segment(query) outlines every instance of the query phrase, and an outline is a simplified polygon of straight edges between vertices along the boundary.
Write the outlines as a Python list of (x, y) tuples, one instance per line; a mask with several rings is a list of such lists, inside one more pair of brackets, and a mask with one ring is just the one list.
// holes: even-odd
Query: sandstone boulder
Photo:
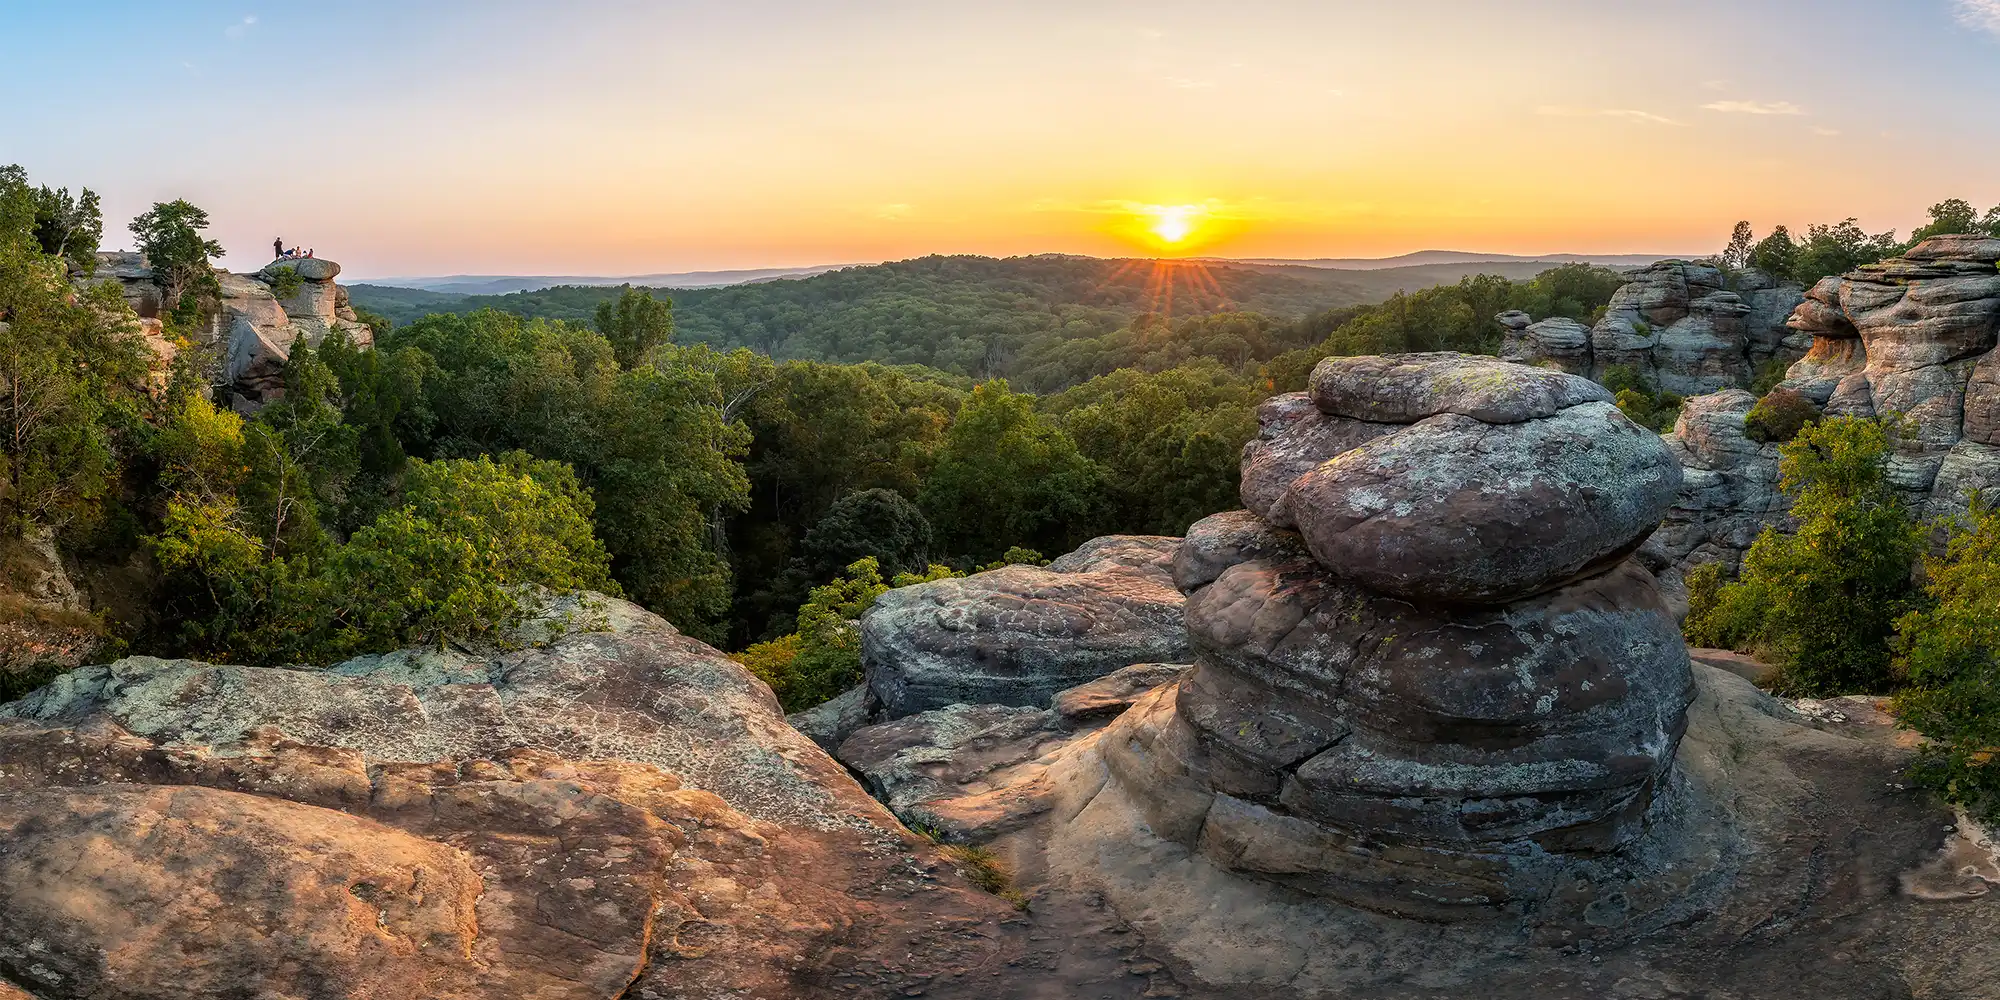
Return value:
[(1285, 495), (1298, 478), (1330, 459), (1397, 428), (1396, 424), (1365, 421), (1323, 414), (1305, 392), (1275, 396), (1258, 406), (1259, 436), (1245, 444), (1241, 458), (1240, 496), (1254, 516), (1281, 527), (1296, 526), (1284, 504)]
[(146, 1000), (238, 997), (248, 982), (270, 996), (545, 998), (816, 996), (836, 982), (870, 995), (990, 996), (995, 989), (971, 969), (1023, 960), (1026, 932), (1008, 903), (969, 887), (783, 718), (768, 689), (726, 658), (631, 605), (606, 600), (569, 609), (602, 616), (603, 631), (572, 631), (553, 644), (488, 655), (430, 649), (361, 658), (326, 671), (248, 668), (142, 658), (75, 670), (0, 712), (0, 974), (46, 1000), (110, 996)]
[[(862, 656), (869, 687), (891, 719), (957, 703), (1045, 707), (1057, 692), (1135, 663), (1185, 661), (1186, 639), (1180, 622), (1184, 598), (1171, 585), (1171, 549), (1160, 538), (1125, 541), (1098, 539), (1047, 568), (1019, 566), (892, 590), (878, 599), (861, 620)], [(1059, 572), (1059, 566), (1082, 567), (1076, 572)]]
[[(1548, 367), (1570, 374), (1588, 377), (1592, 374), (1592, 352), (1591, 327), (1566, 317), (1554, 317), (1537, 322), (1523, 324), (1517, 330), (1510, 327), (1498, 355), (1502, 360), (1524, 364)], [(1515, 312), (1501, 315), (1527, 318), (1525, 313)]]
[(1232, 511), (1209, 516), (1191, 525), (1173, 564), (1175, 585), (1184, 593), (1191, 594), (1212, 582), (1231, 566), (1255, 559), (1278, 561), (1310, 555), (1303, 539), (1295, 532), (1277, 528), (1251, 511)]
[(1649, 535), (1681, 487), (1681, 470), (1657, 435), (1638, 427), (1608, 403), (1590, 402), (1518, 422), (1493, 424), (1453, 413), (1431, 417), (1347, 453), (1301, 477), (1293, 487), (1289, 505), (1314, 555), (1329, 569), (1387, 594), (1452, 601), (1502, 601), (1524, 596), (1621, 559)]
[(341, 272), (341, 266), (334, 261), (322, 258), (285, 258), (274, 260), (261, 269), (260, 274), (267, 282), (276, 280), (280, 271), (291, 271), (307, 282), (314, 283), (331, 283)]
[(1588, 402), (1612, 402), (1611, 393), (1588, 379), (1509, 363), (1482, 356), (1446, 353), (1327, 358), (1311, 374), (1311, 399), (1324, 414), (1380, 423), (1408, 424), (1442, 414), (1456, 414), (1490, 424), (1509, 424), (1552, 416), (1564, 409)]

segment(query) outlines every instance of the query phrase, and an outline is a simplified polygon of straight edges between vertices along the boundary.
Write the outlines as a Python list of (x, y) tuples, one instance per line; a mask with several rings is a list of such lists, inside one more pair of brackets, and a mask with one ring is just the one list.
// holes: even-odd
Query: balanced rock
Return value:
[(1502, 601), (1525, 596), (1620, 560), (1650, 534), (1681, 488), (1681, 470), (1657, 435), (1634, 425), (1609, 403), (1589, 402), (1525, 421), (1493, 424), (1453, 413), (1430, 417), (1346, 453), (1301, 477), (1290, 489), (1289, 506), (1308, 545), (1323, 565), (1387, 594), (1449, 601)]
[[(1443, 920), (1493, 912), (1548, 892), (1548, 867), (1521, 859), (1614, 854), (1643, 839), (1660, 802), (1694, 689), (1677, 622), (1650, 572), (1630, 557), (1681, 488), (1680, 468), (1658, 437), (1629, 423), (1588, 380), (1559, 372), (1449, 354), (1327, 360), (1314, 372), (1312, 401), (1326, 416), (1393, 427), (1297, 476), (1280, 505), (1300, 526), (1296, 534), (1249, 511), (1217, 515), (1192, 525), (1175, 561), (1175, 580), (1189, 595), (1185, 619), (1195, 667), (1182, 681), (1148, 692), (1095, 744), (1109, 773), (1161, 837), (1197, 851), (1222, 868), (1375, 909)], [(1290, 399), (1271, 407), (1307, 423)], [(1246, 465), (1268, 453), (1247, 449)]]
[(862, 655), (868, 686), (890, 719), (958, 703), (1045, 707), (1055, 693), (1135, 663), (1185, 661), (1186, 637), (1180, 621), (1185, 600), (1173, 586), (1170, 562), (1179, 539), (1142, 536), (1113, 536), (1097, 539), (1045, 568), (1016, 565), (978, 574), (892, 590), (880, 597), (861, 619)]

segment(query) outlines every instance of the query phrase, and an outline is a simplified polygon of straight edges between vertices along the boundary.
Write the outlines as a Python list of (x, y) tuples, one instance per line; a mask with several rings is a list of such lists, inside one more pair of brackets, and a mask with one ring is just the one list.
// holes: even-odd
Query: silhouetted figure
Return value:
[(284, 247), (282, 238), (274, 239), (274, 258), (280, 259), (284, 257)]
[(306, 252), (305, 256), (309, 259), (314, 258), (315, 254), (314, 250), (309, 248)]

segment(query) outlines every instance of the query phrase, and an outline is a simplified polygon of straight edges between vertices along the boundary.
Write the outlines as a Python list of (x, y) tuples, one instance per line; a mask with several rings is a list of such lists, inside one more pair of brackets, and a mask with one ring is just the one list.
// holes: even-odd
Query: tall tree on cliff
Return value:
[(179, 320), (192, 321), (206, 300), (219, 295), (220, 289), (209, 261), (224, 255), (224, 250), (217, 241), (204, 237), (201, 232), (209, 226), (209, 214), (185, 200), (159, 203), (133, 220), (129, 227), (165, 294), (167, 306)]

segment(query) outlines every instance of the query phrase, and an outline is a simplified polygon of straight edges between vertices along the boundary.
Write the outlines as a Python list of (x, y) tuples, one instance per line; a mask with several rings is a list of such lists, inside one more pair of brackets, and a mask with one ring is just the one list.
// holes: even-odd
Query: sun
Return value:
[(1183, 204), (1179, 205), (1142, 205), (1138, 211), (1147, 221), (1147, 231), (1167, 246), (1175, 246), (1183, 243), (1194, 235), (1205, 212), (1200, 205)]

